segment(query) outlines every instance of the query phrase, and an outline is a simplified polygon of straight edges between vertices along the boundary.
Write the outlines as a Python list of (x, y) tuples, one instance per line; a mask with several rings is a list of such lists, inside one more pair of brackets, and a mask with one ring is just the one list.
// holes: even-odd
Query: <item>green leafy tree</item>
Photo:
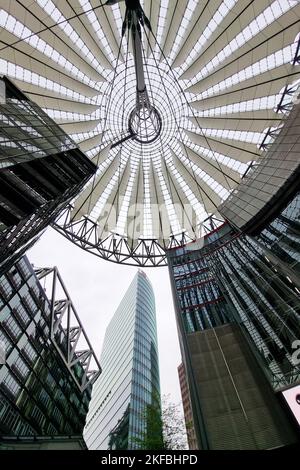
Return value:
[(164, 449), (164, 445), (162, 429), (161, 410), (159, 405), (155, 402), (147, 405), (142, 419), (145, 425), (144, 427), (145, 429), (140, 438), (135, 439), (139, 448), (145, 450), (159, 450)]
[(134, 442), (137, 448), (145, 450), (183, 450), (187, 449), (187, 440), (184, 419), (179, 409), (181, 406), (170, 402), (168, 397), (164, 396), (162, 402), (162, 408), (158, 399), (154, 398), (151, 404), (147, 405), (141, 419), (144, 424), (144, 431), (139, 438), (135, 438)]

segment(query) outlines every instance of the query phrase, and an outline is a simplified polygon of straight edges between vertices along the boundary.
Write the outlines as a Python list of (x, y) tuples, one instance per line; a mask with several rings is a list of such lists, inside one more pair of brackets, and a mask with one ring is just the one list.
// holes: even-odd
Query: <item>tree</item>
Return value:
[(186, 431), (185, 425), (184, 418), (180, 410), (181, 405), (170, 402), (170, 396), (164, 395), (162, 401), (162, 414), (163, 430), (164, 450), (184, 450), (188, 449)]
[(153, 399), (151, 404), (148, 404), (142, 416), (142, 420), (145, 424), (145, 430), (139, 438), (135, 438), (134, 442), (139, 449), (148, 450), (183, 450), (187, 449), (187, 439), (184, 419), (179, 409), (180, 405), (169, 402), (169, 396), (164, 396), (162, 402), (162, 408), (158, 399)]

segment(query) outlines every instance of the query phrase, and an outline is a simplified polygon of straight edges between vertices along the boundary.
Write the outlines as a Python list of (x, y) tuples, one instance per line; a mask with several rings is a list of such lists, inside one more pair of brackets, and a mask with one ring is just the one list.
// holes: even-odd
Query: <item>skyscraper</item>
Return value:
[(195, 432), (192, 412), (190, 395), (185, 369), (182, 362), (178, 367), (178, 373), (180, 385), (184, 414), (186, 429), (189, 448), (191, 450), (197, 450), (197, 441)]
[[(190, 247), (173, 250), (170, 254), (170, 270), (181, 349), (190, 393), (194, 424), (199, 448), (212, 450), (229, 449), (270, 449), (294, 443), (298, 440), (293, 426), (281, 406), (280, 400), (274, 392), (268, 379), (257, 351), (251, 341), (247, 341), (247, 328), (250, 322), (237, 321), (238, 314), (226, 291), (220, 288), (212, 270), (208, 264), (204, 246), (203, 251), (197, 249), (192, 251)], [(270, 326), (273, 312), (262, 314), (256, 322), (256, 312), (249, 307), (246, 314), (252, 317), (258, 329), (269, 329), (264, 337), (266, 345), (275, 352), (270, 356), (269, 365), (276, 360), (274, 356), (278, 341)], [(282, 319), (282, 331), (284, 335), (285, 323)], [(212, 237), (216, 241), (216, 233)]]
[(89, 449), (135, 449), (141, 447), (137, 439), (142, 439), (147, 431), (147, 405), (155, 405), (160, 406), (160, 390), (154, 293), (147, 277), (142, 271), (138, 271), (108, 326), (106, 332), (101, 356), (102, 374), (94, 385), (84, 436)]
[[(4, 354), (3, 360), (0, 366), (0, 433), (3, 446), (21, 448), (23, 442), (28, 447), (39, 447), (82, 448), (83, 443), (82, 435), (91, 394), (93, 381), (97, 378), (101, 370), (72, 302), (56, 269), (39, 269), (35, 273), (27, 258), (23, 257), (0, 278), (0, 339)], [(45, 293), (45, 285), (49, 289), (49, 293)]]
[[(299, 193), (299, 149), (300, 135), (297, 130), (300, 122), (300, 104), (295, 104), (292, 110), (286, 117), (282, 126), (273, 137), (272, 145), (268, 145), (265, 154), (245, 177), (235, 192), (218, 208), (224, 220), (211, 217), (204, 223), (205, 236), (196, 243), (169, 251), (168, 258), (182, 352), (187, 373), (199, 443), (206, 448), (219, 448), (217, 421), (227, 409), (227, 423), (236, 421), (237, 414), (234, 402), (226, 399), (226, 394), (232, 398), (237, 393), (246, 418), (248, 406), (253, 420), (256, 413), (255, 432), (250, 419), (246, 419), (249, 434), (243, 442), (235, 441), (234, 430), (227, 425), (228, 446), (250, 446), (266, 448), (288, 444), (295, 440), (293, 421), (282, 405), (282, 394), (299, 383), (300, 367), (293, 354), (300, 334), (299, 231), (300, 200)], [(215, 409), (215, 424), (211, 420), (209, 398), (216, 396), (223, 406)], [(252, 394), (257, 394), (255, 403), (246, 391), (252, 381)], [(242, 420), (234, 425), (242, 436)], [(224, 393), (221, 397), (217, 383), (223, 383)], [(229, 394), (229, 379), (235, 384)], [(263, 437), (262, 432), (269, 426), (268, 436)], [(264, 412), (259, 415), (258, 400)], [(226, 338), (231, 337), (232, 352)], [(262, 404), (267, 395), (269, 400)], [(225, 363), (227, 370), (222, 370)]]
[(83, 154), (72, 140), (37, 104), (33, 102), (4, 76), (0, 81), (0, 274), (10, 267), (13, 263), (51, 222), (53, 222), (60, 212), (77, 194), (96, 171), (96, 166)]

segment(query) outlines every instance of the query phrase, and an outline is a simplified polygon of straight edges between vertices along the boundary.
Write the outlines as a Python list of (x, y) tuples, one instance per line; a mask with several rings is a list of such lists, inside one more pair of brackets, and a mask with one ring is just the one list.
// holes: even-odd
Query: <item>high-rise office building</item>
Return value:
[(193, 418), (190, 395), (185, 369), (182, 362), (178, 367), (178, 374), (181, 392), (185, 423), (189, 448), (191, 450), (197, 450), (197, 441), (194, 427)]
[(10, 267), (15, 259), (23, 253), (29, 244), (57, 217), (60, 212), (77, 194), (95, 172), (97, 167), (83, 154), (72, 140), (37, 104), (33, 102), (10, 81), (5, 77), (0, 80), (0, 211), (0, 274)]
[[(295, 131), (299, 122), (300, 106), (296, 105), (261, 163), (248, 175), (235, 193), (219, 209), (228, 221), (219, 224), (211, 217), (210, 224), (215, 224), (200, 242), (169, 251), (170, 271), (181, 344), (191, 393), (193, 410), (200, 446), (207, 448), (219, 448), (223, 444), (227, 447), (239, 448), (244, 446), (268, 448), (287, 444), (297, 440), (290, 416), (284, 413), (281, 393), (299, 383), (300, 366), (293, 358), (294, 347), (300, 334), (299, 269), (299, 220), (300, 208), (299, 185), (299, 153), (297, 143), (300, 137)], [(227, 412), (226, 441), (219, 433), (223, 414)], [(229, 423), (234, 423), (240, 438), (245, 431), (245, 440), (236, 440), (234, 428), (230, 429)], [(220, 407), (211, 408), (213, 399), (220, 403)], [(243, 429), (243, 414), (247, 424)], [(240, 402), (234, 402), (234, 395)], [(239, 406), (241, 415), (236, 411)], [(262, 435), (267, 428), (268, 434)]]
[[(193, 419), (199, 449), (269, 449), (291, 444), (297, 441), (293, 426), (282, 408), (281, 404), (265, 374), (258, 353), (246, 338), (246, 325), (235, 320), (236, 311), (234, 306), (218, 286), (204, 256), (199, 250), (191, 251), (187, 247), (173, 251), (170, 255), (170, 266), (175, 306), (181, 347), (191, 400)], [(266, 347), (274, 342), (270, 334), (265, 337)], [(269, 318), (260, 317), (260, 321), (264, 326)], [(256, 315), (249, 307), (248, 315)]]
[(26, 257), (22, 257), (0, 279), (0, 339), (3, 352), (2, 363), (0, 367), (0, 400), (1, 404), (0, 417), (1, 448), (20, 448), (24, 444), (25, 448), (84, 448), (82, 435), (91, 396), (92, 385), (100, 373), (100, 367), (68, 293), (56, 268), (34, 270)]
[(154, 405), (160, 408), (160, 390), (154, 293), (147, 277), (142, 271), (138, 271), (107, 328), (100, 361), (104, 371), (94, 385), (84, 436), (89, 449), (138, 449), (141, 445), (139, 439), (143, 439), (147, 432), (147, 405)]

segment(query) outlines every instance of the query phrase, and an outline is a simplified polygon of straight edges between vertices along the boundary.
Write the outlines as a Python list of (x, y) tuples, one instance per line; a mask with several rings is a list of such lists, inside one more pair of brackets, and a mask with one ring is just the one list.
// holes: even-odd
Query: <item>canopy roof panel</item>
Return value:
[(105, 5), (99, 0), (19, 0), (15, 2), (0, 0), (0, 72), (11, 79), (52, 117), (98, 167), (98, 172), (58, 222), (57, 227), (63, 234), (87, 250), (112, 261), (149, 266), (164, 264), (164, 249), (194, 239), (201, 234), (206, 219), (218, 213), (218, 208), (239, 184), (248, 168), (263, 154), (267, 135), (281, 124), (286, 109), (300, 78), (299, 53), (300, 2), (295, 0), (212, 0), (205, 2), (198, 0), (142, 0), (140, 4), (151, 25), (142, 27), (142, 65), (151, 111), (141, 119), (137, 112), (137, 62), (131, 32), (128, 28), (122, 36), (122, 27), (126, 14), (126, 1), (111, 0)]

